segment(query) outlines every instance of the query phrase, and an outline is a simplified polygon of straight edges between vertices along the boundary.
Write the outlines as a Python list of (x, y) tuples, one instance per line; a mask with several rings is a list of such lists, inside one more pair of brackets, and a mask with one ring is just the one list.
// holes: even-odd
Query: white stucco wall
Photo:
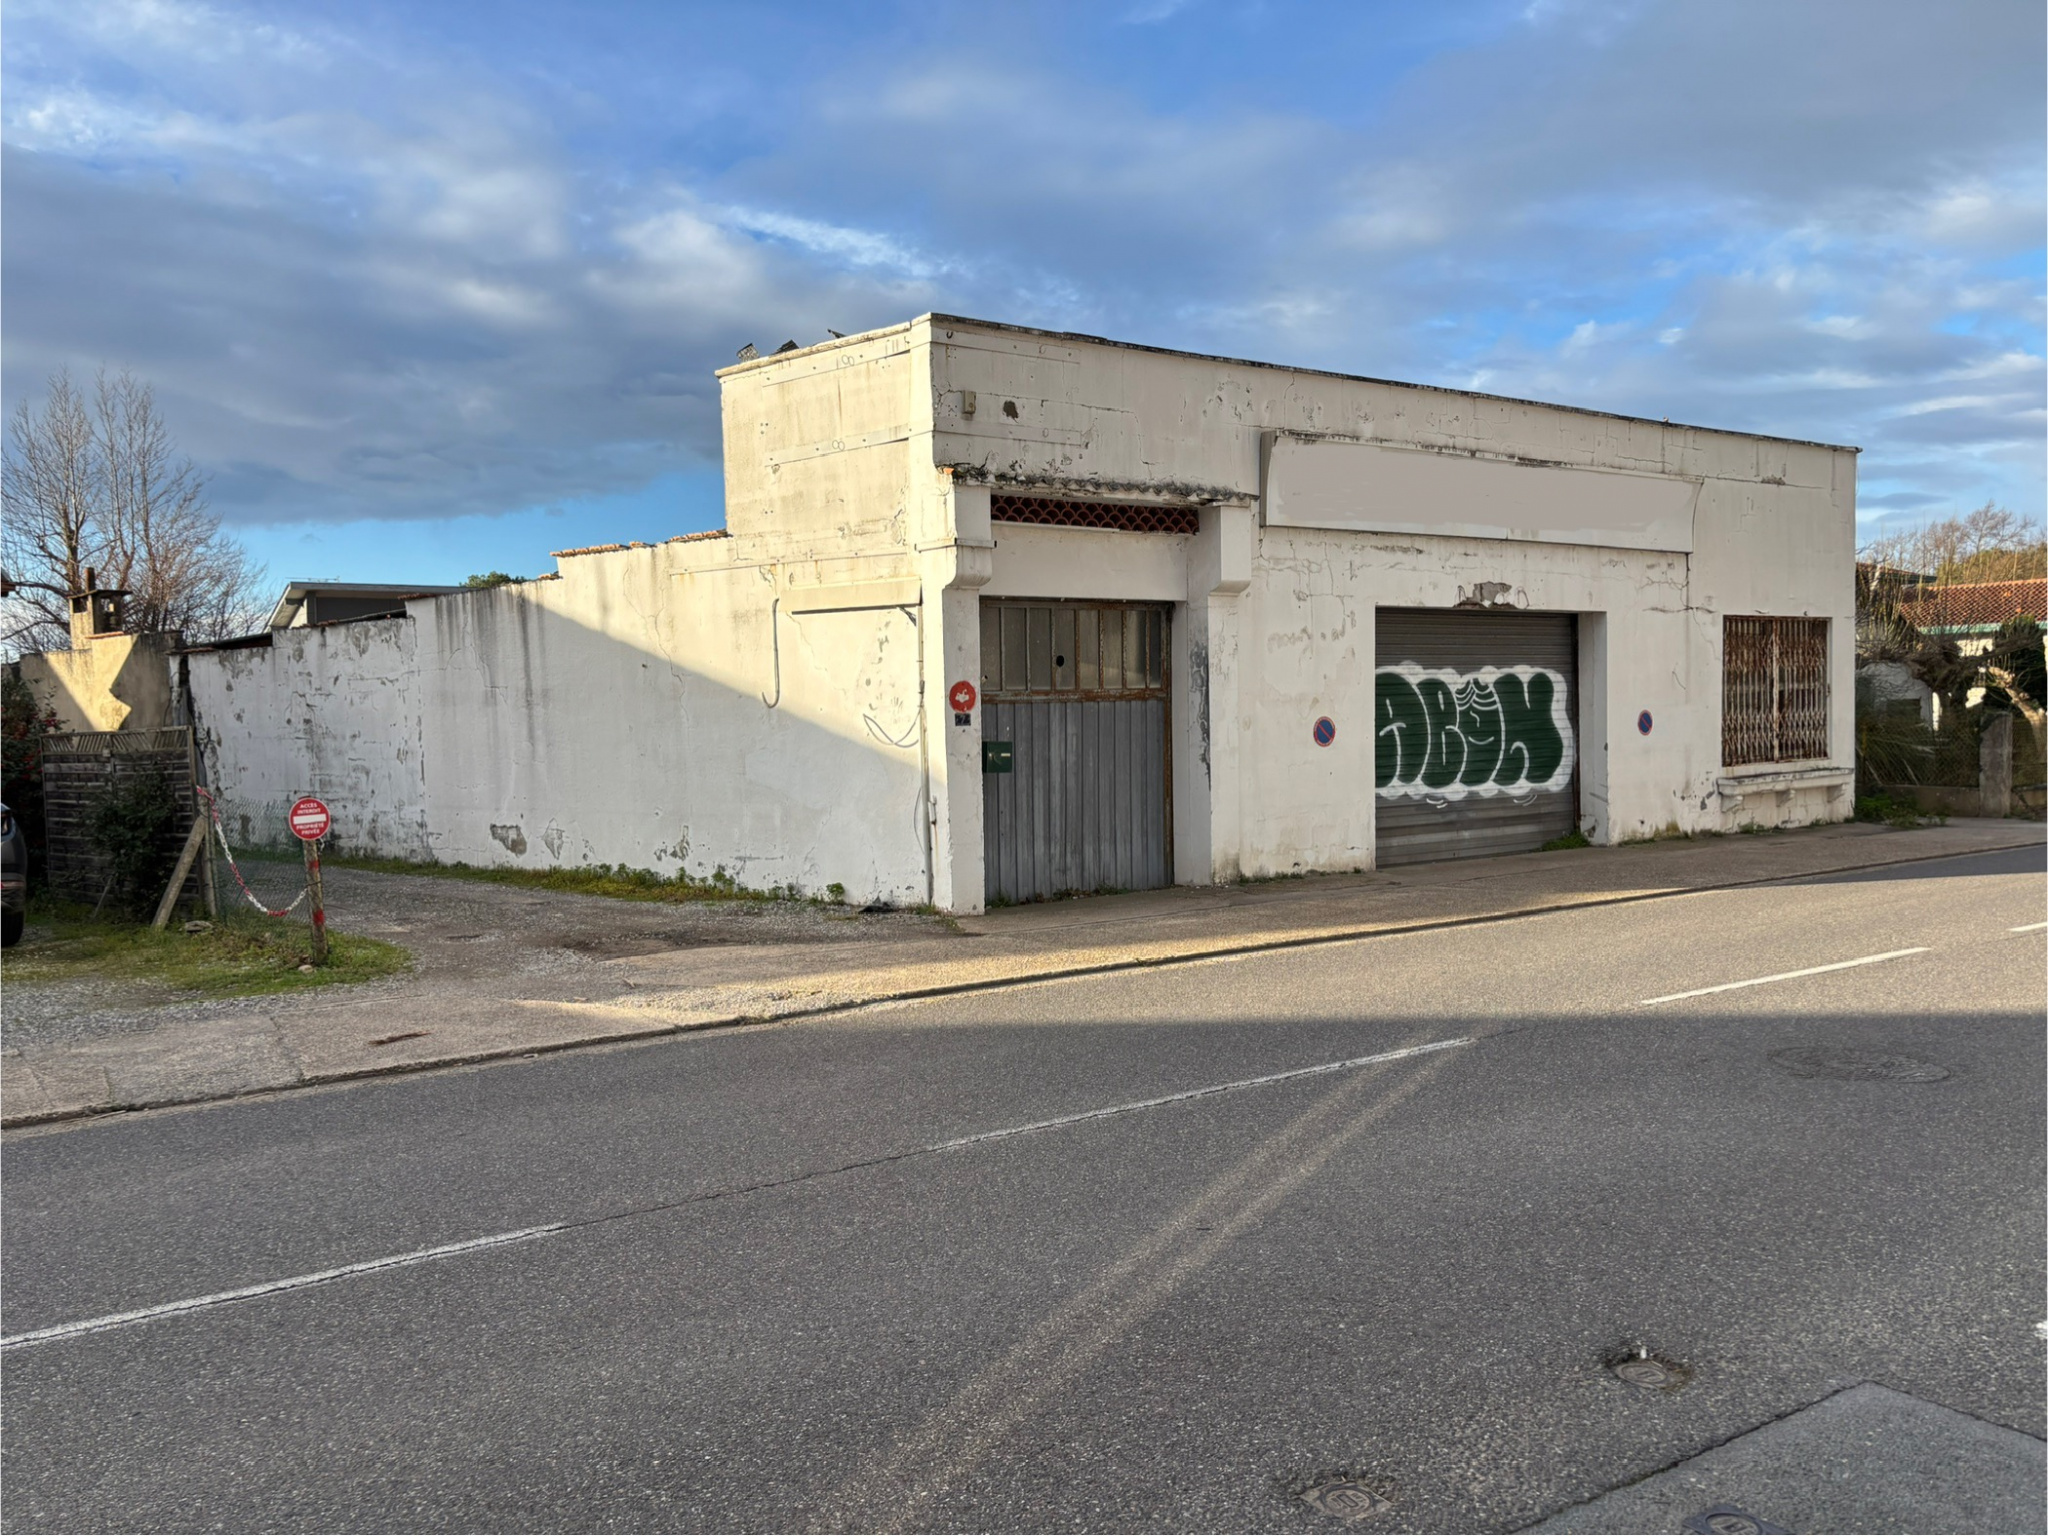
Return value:
[(451, 862), (536, 868), (613, 864), (705, 878), (721, 870), (744, 886), (821, 893), (838, 883), (852, 900), (915, 904), (927, 900), (917, 618), (913, 583), (792, 584), (775, 567), (712, 565), (699, 546), (666, 545), (565, 559), (565, 577), (413, 602), (404, 618), (277, 633), (272, 647), (195, 653), (187, 659), (213, 776), (231, 815), (255, 830), (281, 825), (282, 806), (298, 793), (319, 793), (335, 812), (337, 841), (348, 850)]
[[(1488, 584), (1510, 605), (1578, 616), (1582, 825), (1596, 841), (1845, 818), (1853, 735), (1854, 451), (1410, 386), (1177, 354), (933, 316), (928, 321), (936, 460), (959, 486), (1198, 505), (1247, 518), (1249, 578), (1240, 595), (1190, 557), (1175, 624), (1195, 679), (1176, 730), (1175, 761), (1202, 771), (1175, 786), (1178, 879), (1370, 867), (1374, 819), (1373, 690), (1375, 612), (1381, 606), (1451, 607)], [(1722, 620), (1731, 613), (1826, 617), (1831, 623), (1830, 753), (1824, 759), (1730, 770), (1720, 764)], [(1163, 547), (1159, 536), (1068, 533), (995, 524), (989, 591), (1006, 595), (1158, 597), (1169, 552), (1094, 556), (1078, 538)], [(1308, 724), (1325, 713), (1340, 723), (1332, 748), (1314, 747)], [(1731, 793), (1742, 782), (1790, 775), (1830, 780)]]
[[(1175, 878), (1189, 882), (1372, 865), (1374, 835), (1374, 643), (1377, 609), (1490, 601), (1577, 616), (1582, 824), (1596, 841), (1842, 817), (1852, 736), (1854, 452), (934, 317), (723, 370), (728, 537), (564, 556), (558, 579), (412, 602), (405, 619), (280, 635), (276, 649), (195, 654), (194, 687), (228, 793), (269, 804), (311, 787), (333, 801), (344, 837), (379, 852), (528, 867), (609, 862), (819, 892), (972, 911), (982, 906), (980, 729), (946, 705), (949, 684), (980, 678), (978, 609), (983, 596), (1146, 600), (1173, 604)], [(1728, 614), (1824, 616), (1832, 625), (1831, 753), (1811, 763), (1731, 772), (1720, 765), (1721, 633)], [(992, 522), (990, 496), (1000, 489), (1199, 508), (1199, 534), (1166, 536)], [(1314, 747), (1309, 724), (1326, 713), (1340, 726), (1332, 748)]]
[(428, 722), (427, 789), (438, 859), (482, 864), (559, 865), (618, 864), (705, 877), (721, 869), (745, 886), (822, 892), (834, 882), (862, 900), (925, 901), (916, 619), (898, 606), (803, 613), (825, 588), (779, 584), (772, 568), (695, 566), (658, 547), (565, 560), (563, 579), (417, 603), (422, 698)]
[(330, 804), (339, 845), (373, 855), (418, 859), (432, 856), (424, 786), (423, 730), (415, 631), (409, 619), (391, 618), (330, 627), (273, 631), (270, 646), (197, 652), (183, 658), (200, 745), (231, 836), (238, 844), (285, 842), (285, 810), (299, 795), (315, 794)]

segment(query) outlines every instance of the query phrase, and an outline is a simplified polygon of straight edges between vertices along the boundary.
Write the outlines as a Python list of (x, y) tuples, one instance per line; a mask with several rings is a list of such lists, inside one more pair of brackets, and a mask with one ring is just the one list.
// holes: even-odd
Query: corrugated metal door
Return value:
[(1530, 850), (1576, 829), (1578, 769), (1576, 621), (1573, 615), (1385, 609), (1377, 615), (1376, 714), (1376, 859), (1379, 867)]
[(1155, 888), (1171, 883), (1167, 685), (1167, 611), (1156, 605), (991, 601), (982, 604), (985, 891), (989, 901), (1022, 901), (1091, 890)]

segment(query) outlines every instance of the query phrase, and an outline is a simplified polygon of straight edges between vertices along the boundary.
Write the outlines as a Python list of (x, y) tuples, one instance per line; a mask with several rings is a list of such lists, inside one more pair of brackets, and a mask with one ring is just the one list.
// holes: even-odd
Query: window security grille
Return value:
[(1194, 508), (1130, 505), (996, 493), (992, 497), (991, 514), (994, 521), (1122, 531), (1194, 534), (1199, 530), (1198, 514)]
[(1723, 765), (1731, 767), (1755, 763), (1823, 759), (1828, 755), (1828, 677), (1827, 620), (1821, 619), (1729, 616), (1724, 619)]

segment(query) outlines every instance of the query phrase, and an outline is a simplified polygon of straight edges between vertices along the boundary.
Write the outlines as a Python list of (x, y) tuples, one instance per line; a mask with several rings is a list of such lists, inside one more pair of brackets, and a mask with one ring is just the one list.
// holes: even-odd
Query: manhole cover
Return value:
[(1818, 1047), (1798, 1047), (1770, 1052), (1768, 1059), (1778, 1069), (1796, 1077), (1864, 1081), (1934, 1082), (1949, 1078), (1950, 1070), (1935, 1063), (1899, 1053)]
[(1686, 1365), (1638, 1346), (1618, 1354), (1609, 1356), (1604, 1364), (1621, 1381), (1646, 1390), (1675, 1391), (1690, 1381), (1691, 1371)]
[(1736, 1536), (1740, 1533), (1772, 1533), (1776, 1536), (1784, 1536), (1786, 1529), (1734, 1506), (1723, 1503), (1686, 1518), (1683, 1523), (1684, 1531), (1701, 1536)]
[(1339, 1472), (1316, 1479), (1300, 1491), (1299, 1498), (1320, 1512), (1347, 1523), (1356, 1523), (1382, 1514), (1392, 1509), (1391, 1496), (1393, 1486), (1390, 1479)]

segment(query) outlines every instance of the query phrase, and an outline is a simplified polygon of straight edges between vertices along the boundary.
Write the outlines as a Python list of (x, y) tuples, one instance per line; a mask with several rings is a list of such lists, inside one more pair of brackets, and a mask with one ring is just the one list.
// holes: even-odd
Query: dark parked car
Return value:
[(27, 859), (26, 846), (14, 817), (4, 805), (0, 805), (0, 945), (13, 946), (21, 938), (25, 922)]

